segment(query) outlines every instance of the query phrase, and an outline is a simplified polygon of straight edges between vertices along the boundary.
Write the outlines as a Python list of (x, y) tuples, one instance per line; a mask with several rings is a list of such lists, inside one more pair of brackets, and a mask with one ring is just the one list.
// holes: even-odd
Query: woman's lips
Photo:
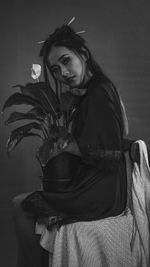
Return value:
[(69, 78), (65, 79), (66, 83), (72, 83), (75, 77), (76, 76), (71, 76), (73, 77), (67, 77)]

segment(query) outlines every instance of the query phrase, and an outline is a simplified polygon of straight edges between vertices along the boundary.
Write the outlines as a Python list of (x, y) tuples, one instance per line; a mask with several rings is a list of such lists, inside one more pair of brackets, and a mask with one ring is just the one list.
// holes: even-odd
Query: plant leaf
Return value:
[(46, 86), (44, 92), (47, 96), (55, 111), (57, 118), (60, 118), (61, 117), (61, 113), (60, 104), (58, 100), (54, 91), (48, 82), (47, 81)]
[(33, 107), (35, 108), (30, 108), (32, 109), (28, 111), (28, 114), (33, 114), (39, 118), (44, 119), (45, 118), (45, 114), (42, 110), (42, 109), (38, 107)]
[(17, 146), (24, 137), (28, 137), (35, 136), (42, 138), (39, 134), (31, 132), (27, 133), (23, 134), (25, 135), (21, 135), (15, 136), (17, 137), (13, 139), (10, 137), (7, 142), (6, 147), (8, 156), (9, 156), (11, 151)]
[[(22, 94), (25, 95), (31, 96), (33, 98), (39, 101), (41, 105), (45, 107), (47, 110), (47, 112), (52, 113), (53, 116), (57, 117), (57, 116), (60, 111), (58, 100), (56, 103), (56, 97), (54, 92), (52, 89), (48, 90), (47, 89), (47, 84), (44, 82), (38, 82), (36, 83), (28, 83), (24, 86), (20, 85), (13, 86), (15, 87), (19, 87)], [(52, 90), (53, 91), (53, 95), (52, 97), (52, 92), (49, 92)]]
[(36, 83), (28, 83), (24, 86), (20, 85), (16, 85), (15, 87), (19, 87), (22, 94), (25, 95), (29, 96), (36, 100), (38, 100), (41, 104), (42, 105), (46, 107), (47, 111), (49, 111), (49, 102), (48, 104), (47, 100), (44, 95), (42, 89), (41, 91), (41, 87), (44, 88), (43, 84), (42, 82), (38, 82)]
[(36, 115), (34, 116), (38, 119), (35, 119), (41, 122), (43, 122), (43, 126), (45, 130), (47, 133), (48, 135), (48, 128), (50, 127), (51, 123), (51, 116), (50, 118), (48, 113), (48, 115), (45, 115), (41, 109), (37, 107), (36, 108), (32, 108), (32, 109), (28, 111), (28, 114)]
[(27, 112), (28, 113), (16, 112), (12, 112), (7, 120), (6, 122), (5, 120), (5, 125), (7, 125), (11, 123), (15, 122), (19, 120), (25, 120), (23, 119), (34, 120), (43, 121), (44, 119), (40, 117), (33, 113)]
[(60, 104), (55, 92), (54, 91), (51, 86), (49, 82), (40, 82), (40, 87), (45, 96), (49, 99), (48, 100), (51, 104), (54, 110), (57, 115), (57, 118), (60, 118), (61, 115)]
[(41, 106), (38, 100), (36, 100), (31, 97), (26, 95), (22, 95), (21, 93), (15, 93), (12, 95), (6, 100), (2, 109), (2, 113), (6, 108), (13, 106), (11, 105), (16, 105), (23, 104), (32, 105), (32, 106), (41, 108), (43, 112), (47, 113), (44, 107)]
[(40, 124), (36, 122), (31, 122), (31, 123), (21, 126), (13, 130), (11, 134), (12, 137), (16, 135), (18, 135), (18, 133), (24, 134), (25, 133), (29, 132), (32, 128), (36, 129), (41, 130), (42, 128), (41, 124)]
[(67, 130), (64, 126), (60, 126), (52, 125), (51, 126), (49, 130), (51, 138), (54, 142), (57, 141), (58, 138), (63, 136), (66, 135), (67, 131)]
[(47, 162), (50, 157), (51, 151), (53, 149), (54, 143), (52, 140), (53, 139), (48, 139), (44, 141), (42, 145), (39, 149), (36, 156), (37, 156), (37, 158), (42, 166), (43, 167), (45, 166)]
[(27, 124), (17, 128), (12, 131), (9, 139), (8, 140), (6, 148), (7, 147), (8, 154), (22, 139), (23, 138), (27, 136), (36, 135), (37, 135), (41, 138), (42, 138), (39, 134), (31, 133), (30, 131), (31, 129), (35, 129), (42, 130), (42, 126), (36, 122), (32, 122), (32, 123)]
[(66, 120), (66, 126), (70, 123), (72, 116), (72, 114), (76, 108), (79, 104), (81, 100), (81, 96), (79, 96), (75, 95), (68, 91), (69, 92), (61, 93), (60, 97), (61, 101), (60, 100), (61, 105), (61, 109), (64, 116), (65, 122)]

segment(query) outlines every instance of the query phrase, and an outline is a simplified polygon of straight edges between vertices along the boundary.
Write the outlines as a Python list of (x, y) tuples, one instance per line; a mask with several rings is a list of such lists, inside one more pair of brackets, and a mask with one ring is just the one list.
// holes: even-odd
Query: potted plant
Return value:
[[(43, 175), (42, 181), (44, 190), (49, 192), (62, 190), (70, 180), (79, 161), (79, 157), (78, 157), (66, 152), (58, 153), (57, 157), (52, 157), (55, 150), (59, 151), (59, 142), (60, 138), (64, 141), (64, 145), (67, 145), (71, 141), (72, 137), (70, 130), (69, 130), (71, 122), (75, 113), (76, 108), (80, 100), (80, 96), (72, 93), (68, 91), (60, 94), (59, 98), (56, 94), (49, 83), (45, 82), (39, 82), (39, 77), (41, 73), (41, 66), (38, 64), (32, 64), (32, 77), (37, 81), (33, 83), (28, 83), (25, 85), (17, 85), (13, 87), (19, 87), (20, 91), (13, 93), (5, 102), (1, 112), (3, 112), (8, 108), (14, 105), (19, 105), (23, 104), (31, 106), (28, 112), (12, 111), (5, 123), (7, 125), (19, 121), (23, 122), (23, 125), (12, 130), (6, 145), (8, 155), (25, 137), (33, 136), (38, 137), (42, 140), (42, 144), (39, 148), (36, 157), (39, 162), (42, 169)], [(24, 120), (28, 120), (28, 122), (24, 124)]]

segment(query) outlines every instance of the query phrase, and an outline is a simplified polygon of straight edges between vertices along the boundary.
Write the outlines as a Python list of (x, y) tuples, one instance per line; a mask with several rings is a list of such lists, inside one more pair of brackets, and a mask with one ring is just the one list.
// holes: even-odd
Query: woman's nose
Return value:
[(61, 69), (61, 73), (62, 77), (67, 77), (69, 74), (69, 72), (67, 68), (66, 67), (62, 67)]

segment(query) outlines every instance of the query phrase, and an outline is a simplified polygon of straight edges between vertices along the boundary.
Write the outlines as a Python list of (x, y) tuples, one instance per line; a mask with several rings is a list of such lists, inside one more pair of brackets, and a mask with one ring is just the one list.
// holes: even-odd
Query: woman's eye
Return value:
[(56, 74), (58, 73), (59, 69), (57, 68), (53, 68), (52, 70), (53, 74), (57, 75)]
[(62, 62), (65, 66), (66, 65), (69, 63), (70, 59), (67, 57), (68, 58), (64, 58)]

